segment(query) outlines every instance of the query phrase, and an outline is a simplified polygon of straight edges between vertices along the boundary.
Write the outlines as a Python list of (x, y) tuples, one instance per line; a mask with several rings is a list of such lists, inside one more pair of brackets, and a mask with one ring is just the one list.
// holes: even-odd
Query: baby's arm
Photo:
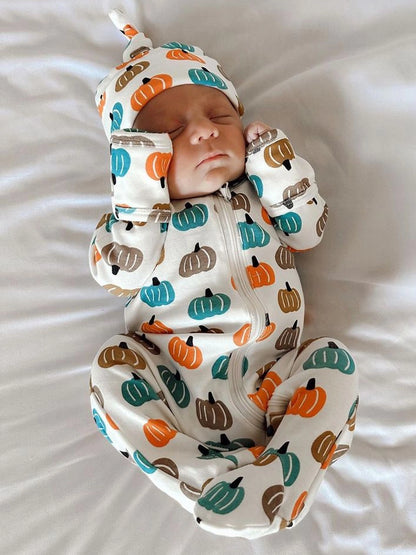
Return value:
[(119, 130), (111, 136), (112, 204), (113, 212), (102, 217), (95, 231), (90, 248), (90, 268), (93, 276), (98, 283), (117, 296), (134, 296), (157, 264), (161, 257), (166, 233), (167, 222), (170, 218), (170, 207), (166, 176), (172, 154), (172, 144), (168, 134), (145, 133), (134, 130)]
[(295, 154), (294, 149), (284, 133), (277, 129), (273, 129), (261, 122), (254, 122), (245, 129), (244, 133), (248, 143), (246, 169), (247, 175), (258, 193), (261, 203), (274, 223), (275, 228), (283, 243), (296, 251), (307, 250), (318, 244), (321, 240), (327, 219), (328, 211), (327, 205), (319, 194), (313, 169), (307, 161)]

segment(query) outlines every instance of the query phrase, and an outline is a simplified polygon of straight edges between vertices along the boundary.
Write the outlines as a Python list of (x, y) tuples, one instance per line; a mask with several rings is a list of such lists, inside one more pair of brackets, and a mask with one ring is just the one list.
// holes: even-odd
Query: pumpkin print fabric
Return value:
[(293, 253), (315, 247), (322, 238), (329, 210), (318, 191), (313, 170), (296, 152), (286, 135), (277, 129), (265, 133), (247, 147), (246, 177), (208, 196), (171, 201), (165, 177), (173, 152), (168, 134), (147, 133), (130, 128), (138, 111), (156, 94), (177, 84), (201, 84), (221, 89), (242, 112), (236, 92), (218, 64), (195, 46), (172, 42), (154, 52), (151, 41), (116, 14), (116, 23), (130, 39), (123, 61), (100, 85), (97, 103), (111, 147), (112, 213), (101, 217), (91, 242), (90, 267), (93, 276), (106, 290), (125, 300), (126, 333), (110, 338), (100, 349), (93, 363), (90, 385), (92, 413), (97, 427), (107, 441), (161, 489), (190, 511), (200, 527), (215, 534), (256, 538), (295, 525), (307, 514), (328, 466), (349, 450), (357, 411), (357, 370), (348, 349), (337, 339), (325, 337), (300, 344), (304, 317), (304, 299)]

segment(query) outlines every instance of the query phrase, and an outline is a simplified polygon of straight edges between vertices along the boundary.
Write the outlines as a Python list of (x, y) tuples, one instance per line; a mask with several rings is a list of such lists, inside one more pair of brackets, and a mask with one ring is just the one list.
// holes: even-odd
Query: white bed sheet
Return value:
[(312, 163), (331, 214), (323, 244), (313, 251), (297, 257), (308, 306), (305, 337), (331, 334), (348, 344), (359, 362), (361, 402), (355, 439), (350, 453), (331, 468), (308, 517), (292, 530), (253, 541), (212, 536), (197, 528), (190, 515), (154, 487), (140, 471), (124, 461), (98, 434), (89, 412), (88, 379), (90, 361), (103, 341), (123, 328), (123, 303), (99, 288), (88, 273), (87, 251), (91, 234), (101, 214), (109, 209), (108, 148), (92, 98), (97, 83), (120, 58), (125, 41), (105, 15), (114, 4), (97, 0), (1, 1), (1, 148), (2, 306), (0, 410), (1, 418), (1, 515), (0, 554), (216, 554), (414, 554), (416, 550), (416, 408), (416, 236), (415, 232), (416, 70), (416, 4), (412, 0), (268, 1), (226, 0), (126, 1), (121, 4), (143, 27), (157, 45), (172, 39), (198, 44), (222, 62), (236, 84), (246, 108), (245, 122), (259, 118), (286, 131), (299, 152)]

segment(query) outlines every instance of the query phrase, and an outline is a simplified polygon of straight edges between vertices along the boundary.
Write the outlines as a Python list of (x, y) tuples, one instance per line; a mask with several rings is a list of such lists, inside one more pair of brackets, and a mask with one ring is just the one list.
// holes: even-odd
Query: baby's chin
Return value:
[(219, 170), (210, 172), (205, 178), (206, 179), (198, 180), (185, 184), (178, 184), (174, 183), (170, 185), (168, 180), (168, 186), (171, 200), (175, 200), (205, 196), (212, 194), (219, 190), (224, 184), (238, 178), (241, 175), (242, 171), (235, 171), (231, 172), (227, 171), (222, 171)]

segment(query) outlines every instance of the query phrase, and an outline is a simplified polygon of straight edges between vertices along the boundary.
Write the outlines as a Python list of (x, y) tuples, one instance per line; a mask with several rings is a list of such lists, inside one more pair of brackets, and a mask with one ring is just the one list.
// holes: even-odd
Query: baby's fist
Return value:
[(244, 136), (247, 143), (249, 143), (255, 140), (263, 133), (268, 130), (271, 130), (272, 128), (266, 124), (260, 121), (254, 121), (246, 126), (244, 130)]

